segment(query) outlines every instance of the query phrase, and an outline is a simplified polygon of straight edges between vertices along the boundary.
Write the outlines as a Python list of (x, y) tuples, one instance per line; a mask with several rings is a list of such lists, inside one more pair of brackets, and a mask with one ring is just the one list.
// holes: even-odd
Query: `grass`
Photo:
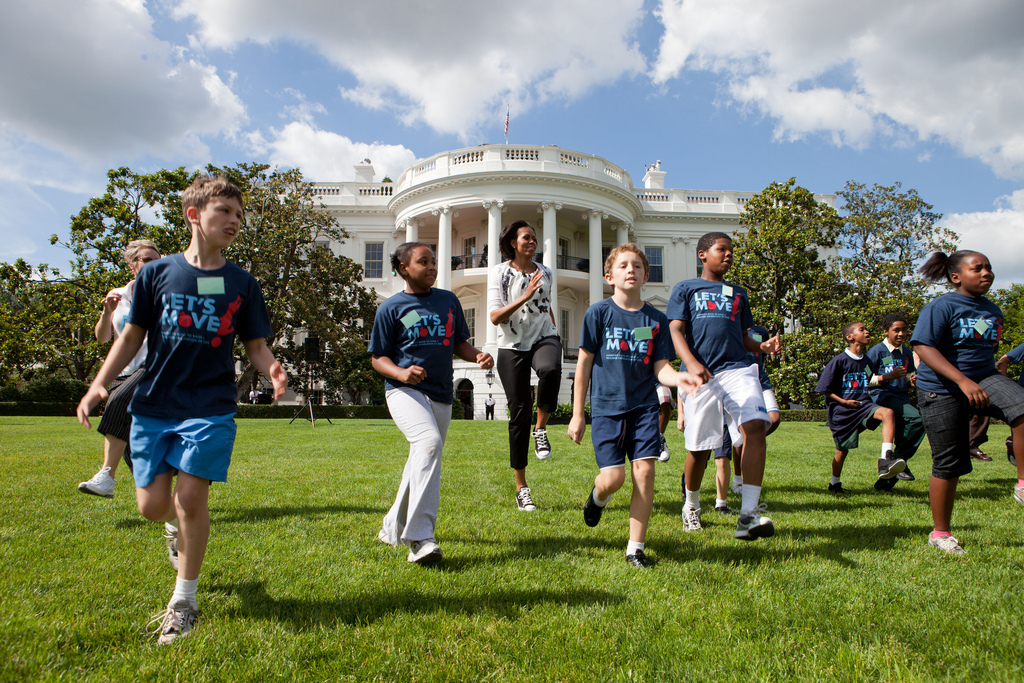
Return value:
[[(200, 585), (201, 627), (182, 644), (160, 649), (143, 631), (149, 616), (162, 608), (174, 584), (158, 524), (144, 522), (135, 509), (131, 477), (123, 468), (113, 501), (79, 494), (75, 489), (100, 463), (100, 438), (66, 418), (0, 417), (0, 678), (7, 680), (274, 680), (430, 681), (513, 680), (608, 681), (895, 680), (1024, 680), (1022, 575), (1024, 510), (1010, 499), (1015, 474), (1003, 458), (980, 464), (962, 483), (953, 529), (970, 554), (955, 559), (925, 545), (930, 525), (926, 488), (930, 459), (926, 445), (912, 464), (920, 480), (884, 495), (871, 489), (879, 435), (870, 433), (848, 460), (843, 484), (853, 492), (838, 499), (825, 493), (832, 447), (827, 430), (814, 424), (786, 423), (771, 438), (764, 495), (778, 531), (773, 538), (748, 544), (732, 539), (736, 518), (719, 518), (705, 494), (705, 530), (692, 535), (681, 532), (679, 487), (683, 461), (682, 438), (670, 427), (671, 462), (658, 466), (657, 497), (647, 545), (656, 567), (639, 573), (624, 562), (629, 487), (615, 496), (597, 529), (585, 528), (580, 510), (596, 470), (591, 449), (574, 445), (553, 427), (554, 457), (527, 470), (540, 510), (529, 515), (515, 510), (503, 422), (453, 422), (448, 440), (437, 535), (447, 558), (435, 569), (408, 565), (403, 552), (375, 540), (404, 465), (406, 445), (391, 421), (320, 421), (316, 428), (283, 420), (241, 420), (229, 484), (215, 486), (211, 496), (213, 533)], [(989, 443), (995, 456), (1008, 429), (992, 426)], [(713, 491), (710, 467), (703, 490)]]

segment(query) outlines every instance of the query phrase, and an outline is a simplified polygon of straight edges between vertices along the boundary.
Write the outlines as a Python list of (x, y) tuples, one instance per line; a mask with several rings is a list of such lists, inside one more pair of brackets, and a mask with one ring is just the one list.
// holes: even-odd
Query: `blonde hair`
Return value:
[(159, 256), (160, 252), (153, 240), (145, 239), (134, 240), (128, 243), (123, 253), (123, 257), (127, 265), (131, 266), (138, 257), (140, 252), (146, 249), (153, 249)]
[(191, 226), (187, 216), (188, 209), (193, 207), (201, 212), (212, 198), (217, 197), (236, 198), (244, 209), (244, 200), (241, 190), (222, 175), (215, 177), (209, 176), (199, 176), (182, 194), (182, 210), (187, 225)]
[(634, 243), (623, 243), (613, 248), (610, 252), (604, 263), (604, 275), (609, 275), (618, 256), (623, 253), (629, 252), (638, 255), (644, 267), (645, 275), (650, 273), (649, 261), (645, 253), (639, 246)]

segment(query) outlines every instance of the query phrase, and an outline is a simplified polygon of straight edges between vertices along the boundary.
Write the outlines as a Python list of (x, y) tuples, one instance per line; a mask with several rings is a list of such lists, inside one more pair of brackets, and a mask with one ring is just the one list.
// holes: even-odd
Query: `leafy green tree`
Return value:
[(811, 192), (797, 185), (794, 177), (784, 183), (774, 182), (747, 202), (739, 221), (748, 230), (734, 235), (734, 263), (728, 278), (747, 288), (754, 320), (772, 333), (784, 333), (782, 357), (768, 362), (767, 368), (782, 404), (794, 402), (813, 407), (821, 404), (821, 398), (813, 392), (817, 377), (825, 363), (834, 355), (842, 313), (840, 304), (847, 290), (825, 257), (835, 249), (842, 221), (831, 206), (817, 201)]
[[(990, 291), (988, 297), (1001, 308), (1004, 316), (1004, 324), (1000, 347), (995, 354), (997, 358), (1024, 342), (1024, 284), (1014, 283), (1009, 288)], [(1022, 370), (1021, 364), (1012, 364), (1008, 372), (1009, 376), (1014, 377), (1019, 376)]]
[(870, 188), (851, 179), (837, 195), (843, 200), (843, 224), (837, 241), (840, 250), (839, 275), (850, 288), (845, 306), (848, 318), (860, 320), (868, 325), (876, 340), (880, 338), (882, 318), (890, 312), (900, 312), (913, 322), (929, 298), (930, 284), (917, 273), (916, 269), (930, 253), (939, 250), (949, 253), (956, 249), (956, 234), (938, 225), (941, 216), (912, 189), (903, 191), (899, 181), (889, 186), (875, 185)]
[(0, 385), (10, 384), (19, 378), (30, 379), (35, 366), (46, 360), (45, 346), (41, 344), (38, 330), (43, 292), (39, 270), (31, 266), (22, 259), (18, 259), (14, 264), (0, 263)]

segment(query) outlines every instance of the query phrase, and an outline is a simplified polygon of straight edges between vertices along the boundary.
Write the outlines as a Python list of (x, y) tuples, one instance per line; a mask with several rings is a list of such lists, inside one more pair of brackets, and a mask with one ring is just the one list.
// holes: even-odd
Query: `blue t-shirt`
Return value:
[[(871, 403), (869, 392), (869, 369), (866, 355), (858, 359), (844, 351), (829, 361), (823, 370), (815, 391), (826, 396), (828, 410), (828, 424), (836, 438), (843, 438), (859, 430), (865, 416), (865, 405)], [(850, 408), (827, 398), (830, 393), (836, 395), (845, 400), (860, 400), (863, 404), (857, 408)]]
[(373, 355), (389, 357), (400, 369), (418, 365), (426, 371), (426, 379), (417, 384), (408, 384), (389, 378), (385, 380), (386, 389), (406, 387), (420, 391), (436, 401), (452, 405), (454, 392), (452, 359), (455, 347), (469, 339), (469, 331), (460, 302), (452, 292), (442, 289), (432, 289), (427, 294), (400, 292), (390, 297), (377, 309), (368, 350)]
[[(912, 353), (905, 344), (890, 351), (883, 341), (867, 351), (866, 356), (870, 369), (874, 375), (888, 374), (900, 366), (906, 368), (907, 374), (912, 374), (916, 369)], [(871, 388), (870, 393), (872, 400), (879, 402), (889, 397), (893, 397), (909, 404), (910, 398), (906, 376), (892, 380), (881, 382), (876, 386)]]
[(250, 273), (230, 262), (215, 270), (203, 270), (190, 265), (180, 253), (149, 263), (138, 273), (132, 307), (126, 322), (145, 328), (148, 332), (146, 372), (135, 393), (130, 406), (132, 414), (169, 419), (201, 418), (235, 413), (237, 409), (237, 391), (233, 347), (235, 336), (245, 342), (273, 334), (260, 285)]
[(685, 338), (693, 355), (713, 374), (723, 370), (742, 368), (750, 365), (743, 339), (745, 332), (754, 325), (745, 289), (727, 282), (715, 282), (699, 278), (678, 282), (673, 288), (667, 307), (667, 317), (671, 320), (680, 320), (686, 323)]
[[(1024, 342), (1010, 351), (1006, 354), (1013, 363), (1017, 363), (1024, 359)], [(1018, 378), (1018, 384), (1024, 387), (1024, 372), (1022, 372)]]
[(628, 311), (620, 307), (610, 297), (588, 308), (584, 316), (580, 347), (595, 355), (591, 378), (591, 416), (608, 417), (622, 415), (638, 408), (658, 405), (654, 367), (657, 360), (674, 360), (675, 354), (668, 328), (668, 317), (646, 302), (639, 311)]
[[(996, 372), (994, 354), (1000, 341), (1003, 325), (1003, 318), (1000, 308), (984, 297), (975, 297), (953, 292), (936, 297), (924, 307), (917, 321), (910, 343), (929, 346), (938, 350), (950, 363), (971, 380), (976, 382)], [(923, 363), (918, 370), (917, 386), (919, 390), (943, 394), (960, 391), (955, 383), (937, 373)]]
[[(761, 352), (753, 353), (747, 352), (751, 362), (748, 364), (756, 364), (759, 369), (759, 380), (763, 391), (773, 390), (771, 381), (765, 369), (765, 355)], [(755, 325), (750, 328), (749, 332), (753, 335), (759, 336), (761, 338), (754, 337), (756, 341), (765, 342), (769, 337), (769, 333), (767, 329), (761, 326)]]

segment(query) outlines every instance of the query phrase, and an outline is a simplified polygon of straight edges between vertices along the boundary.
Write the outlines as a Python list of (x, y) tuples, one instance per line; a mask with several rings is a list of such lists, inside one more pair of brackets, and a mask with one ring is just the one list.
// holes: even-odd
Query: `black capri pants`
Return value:
[[(132, 418), (128, 412), (128, 408), (138, 385), (145, 374), (144, 366), (128, 376), (121, 376), (114, 381), (106, 403), (104, 411), (97, 429), (98, 433), (116, 438), (125, 442), (129, 441)], [(131, 467), (130, 454), (130, 447), (126, 445), (124, 457), (127, 464)]]
[(497, 370), (507, 398), (509, 418), (510, 467), (517, 470), (525, 469), (528, 461), (529, 445), (532, 430), (533, 402), (531, 392), (531, 368), (538, 375), (537, 400), (538, 409), (550, 413), (556, 409), (561, 377), (562, 346), (559, 337), (552, 336), (539, 339), (529, 351), (522, 351), (502, 348), (498, 350)]
[(946, 480), (958, 478), (972, 471), (970, 452), (970, 421), (972, 415), (978, 414), (1004, 420), (1010, 425), (1024, 414), (1024, 388), (1003, 375), (996, 373), (985, 378), (978, 383), (989, 396), (989, 407), (977, 410), (971, 406), (966, 396), (958, 389), (948, 395), (931, 392), (919, 392), (919, 409), (932, 452), (933, 461), (932, 476)]

